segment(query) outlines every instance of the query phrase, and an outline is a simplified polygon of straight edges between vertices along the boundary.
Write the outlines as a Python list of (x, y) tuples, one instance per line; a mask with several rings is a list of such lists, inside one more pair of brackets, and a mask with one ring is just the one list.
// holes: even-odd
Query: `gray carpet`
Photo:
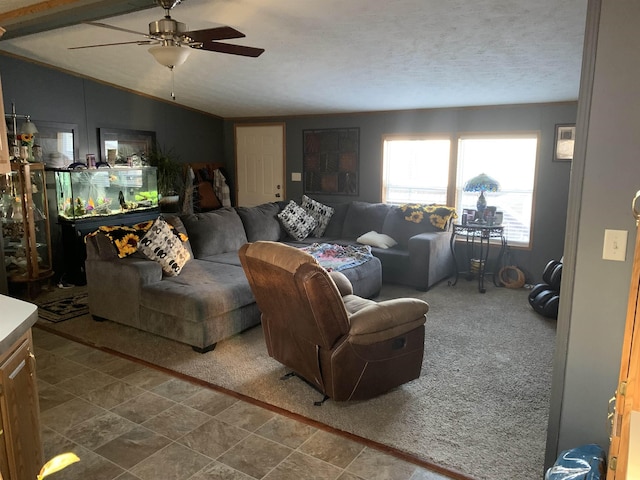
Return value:
[(478, 294), (476, 283), (462, 280), (454, 288), (442, 283), (426, 293), (395, 286), (385, 286), (379, 299), (409, 296), (426, 299), (431, 306), (426, 325), (425, 354), (421, 378), (372, 400), (349, 403), (326, 402), (321, 408), (312, 405), (321, 396), (299, 379), (279, 380), (286, 370), (267, 355), (260, 326), (218, 344), (216, 351), (203, 355), (196, 353), (189, 347), (110, 322), (95, 322), (86, 315), (55, 324), (43, 321), (42, 325), (49, 330), (63, 333), (223, 387), (333, 427), (391, 447), (414, 457), (481, 480), (527, 480), (542, 479), (555, 329), (555, 322), (540, 316), (532, 310), (527, 301), (528, 290), (489, 287), (486, 294)]

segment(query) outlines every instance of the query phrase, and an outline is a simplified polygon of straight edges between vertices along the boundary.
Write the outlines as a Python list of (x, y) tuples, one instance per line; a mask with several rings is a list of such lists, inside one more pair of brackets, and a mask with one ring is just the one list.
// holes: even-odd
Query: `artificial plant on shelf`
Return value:
[(157, 168), (157, 184), (158, 192), (162, 197), (166, 197), (178, 195), (182, 192), (184, 184), (183, 171), (183, 165), (179, 162), (179, 158), (172, 148), (167, 150), (155, 144), (148, 158), (149, 165)]

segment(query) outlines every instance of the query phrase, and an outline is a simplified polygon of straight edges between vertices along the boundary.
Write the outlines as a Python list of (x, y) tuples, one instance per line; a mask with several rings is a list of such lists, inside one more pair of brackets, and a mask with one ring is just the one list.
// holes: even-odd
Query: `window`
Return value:
[(503, 224), (509, 245), (530, 246), (533, 199), (538, 140), (537, 135), (520, 135), (516, 137), (491, 137), (485, 136), (463, 137), (459, 138), (458, 151), (456, 196), (458, 200), (456, 206), (459, 216), (464, 208), (475, 209), (479, 193), (463, 192), (465, 181), (481, 173), (485, 173), (500, 183), (500, 191), (485, 193), (488, 206), (495, 206), (497, 211), (503, 212)]
[(485, 173), (499, 181), (500, 191), (485, 193), (488, 205), (503, 213), (503, 223), (506, 237), (510, 245), (529, 247), (531, 235), (534, 184), (537, 158), (538, 135), (534, 133), (514, 135), (465, 135), (458, 138), (457, 156), (451, 152), (451, 140), (426, 136), (402, 137), (385, 137), (383, 143), (383, 201), (387, 203), (435, 203), (452, 205), (454, 201), (460, 219), (463, 209), (475, 209), (479, 193), (463, 192), (464, 182), (481, 173)]
[(450, 149), (451, 140), (447, 139), (436, 139), (403, 137), (405, 138), (385, 138), (383, 146), (383, 202), (400, 204), (407, 203), (431, 203), (446, 204), (449, 177)]
[(57, 147), (58, 151), (62, 153), (66, 165), (73, 162), (74, 158), (74, 142), (73, 133), (69, 132), (57, 132)]

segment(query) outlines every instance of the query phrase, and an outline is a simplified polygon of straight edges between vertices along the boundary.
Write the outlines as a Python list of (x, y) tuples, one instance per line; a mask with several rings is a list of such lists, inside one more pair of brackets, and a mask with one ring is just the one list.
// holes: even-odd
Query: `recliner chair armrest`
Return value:
[(429, 305), (422, 300), (410, 298), (402, 298), (384, 301), (370, 305), (349, 316), (350, 325), (348, 341), (355, 344), (367, 345), (376, 343), (405, 334), (425, 323)]
[(338, 271), (330, 271), (328, 273), (336, 285), (342, 297), (353, 294), (353, 287), (349, 279), (345, 275)]

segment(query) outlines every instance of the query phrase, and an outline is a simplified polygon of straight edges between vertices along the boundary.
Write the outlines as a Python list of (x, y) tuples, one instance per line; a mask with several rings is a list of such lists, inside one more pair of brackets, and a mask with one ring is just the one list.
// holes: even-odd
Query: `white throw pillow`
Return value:
[(291, 237), (299, 241), (305, 239), (317, 225), (317, 221), (302, 208), (293, 201), (290, 201), (283, 211), (277, 214), (277, 216), (285, 229)]
[(317, 221), (317, 225), (313, 231), (313, 236), (319, 237), (323, 236), (329, 222), (334, 212), (334, 208), (323, 204), (303, 194), (301, 207)]
[(385, 249), (395, 246), (397, 243), (394, 239), (389, 236), (385, 234), (378, 233), (374, 231), (370, 231), (357, 238), (357, 242), (363, 244)]

